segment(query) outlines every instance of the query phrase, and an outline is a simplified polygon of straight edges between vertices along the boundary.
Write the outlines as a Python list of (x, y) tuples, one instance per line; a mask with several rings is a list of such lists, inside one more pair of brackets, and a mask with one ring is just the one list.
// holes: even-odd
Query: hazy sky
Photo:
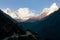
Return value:
[(16, 10), (20, 8), (28, 8), (33, 11), (37, 13), (39, 13), (43, 8), (50, 7), (52, 3), (56, 2), (59, 7), (60, 7), (60, 2), (59, 4), (60, 0), (0, 0), (0, 8), (4, 9), (5, 8), (9, 8), (13, 10)]

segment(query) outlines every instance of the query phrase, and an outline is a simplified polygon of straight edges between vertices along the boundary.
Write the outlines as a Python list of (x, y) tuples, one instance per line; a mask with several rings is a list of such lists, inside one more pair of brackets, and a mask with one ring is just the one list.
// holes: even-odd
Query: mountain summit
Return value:
[(14, 11), (13, 11), (8, 8), (4, 9), (1, 10), (3, 11), (10, 16), (16, 20), (23, 21), (25, 21), (34, 16), (35, 16), (35, 13), (32, 12), (28, 9), (30, 8), (19, 8), (18, 10)]
[(44, 17), (49, 15), (54, 12), (58, 10), (59, 8), (56, 3), (54, 3), (48, 8), (44, 8), (42, 12), (41, 12), (39, 16), (42, 16), (39, 18), (44, 18)]
[(13, 18), (16, 18), (17, 17), (15, 13), (15, 12), (8, 8), (4, 9), (2, 9), (4, 12)]
[(30, 21), (39, 20), (45, 17), (50, 15), (52, 13), (58, 10), (59, 8), (56, 3), (54, 3), (48, 8), (44, 8), (41, 13), (29, 19)]
[(53, 12), (59, 9), (59, 8), (56, 3), (53, 3), (49, 9), (50, 9), (50, 13), (49, 11), (48, 15)]
[(42, 12), (41, 13), (36, 15), (36, 14), (30, 11), (29, 8), (19, 8), (18, 10), (14, 11), (10, 10), (9, 8), (5, 9), (2, 9), (4, 12), (19, 22), (24, 22), (28, 20), (29, 22), (29, 20), (34, 21), (35, 20), (39, 20), (49, 15), (55, 11), (57, 11), (59, 8), (56, 3), (54, 3), (48, 8), (44, 8)]

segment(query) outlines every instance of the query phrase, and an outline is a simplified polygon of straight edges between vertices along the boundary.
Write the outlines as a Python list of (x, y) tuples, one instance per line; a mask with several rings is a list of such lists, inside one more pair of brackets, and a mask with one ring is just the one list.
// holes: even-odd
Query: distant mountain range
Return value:
[[(32, 32), (37, 33), (39, 36), (43, 37), (44, 39), (46, 39), (46, 40), (60, 40), (60, 10), (59, 7), (56, 5), (56, 3), (53, 3), (52, 6), (50, 8), (46, 8), (39, 15), (35, 15), (31, 13), (31, 14), (26, 14), (26, 15), (23, 15), (21, 16), (19, 15), (19, 13), (21, 14), (22, 13), (24, 14), (24, 12), (26, 12), (29, 9), (25, 10), (25, 8), (24, 9), (19, 9), (19, 11), (16, 11), (16, 12), (13, 11), (7, 11), (8, 13), (7, 14), (10, 15), (12, 18), (14, 18), (15, 20), (18, 20), (19, 23), (18, 24), (22, 25), (22, 27), (24, 27), (25, 29), (28, 29), (31, 30)], [(12, 14), (9, 14), (9, 13), (15, 13), (12, 15)], [(3, 10), (5, 13), (6, 11)], [(29, 13), (29, 11), (27, 13)], [(32, 14), (32, 16), (30, 16)], [(34, 22), (32, 22), (33, 20)], [(8, 10), (10, 10), (8, 9)], [(23, 11), (21, 12), (21, 11)], [(30, 15), (28, 16), (28, 15)], [(23, 10), (24, 10), (24, 11)], [(17, 12), (17, 13), (16, 13)], [(18, 15), (19, 15), (19, 16)], [(27, 16), (26, 15), (27, 15)], [(25, 19), (26, 18), (26, 19)]]
[(40, 40), (40, 37), (36, 34), (32, 32), (30, 30), (26, 30), (21, 26), (23, 25), (19, 25), (18, 22), (5, 13), (4, 12), (0, 10), (0, 40)]
[(29, 12), (31, 11), (27, 8), (21, 8), (16, 11), (13, 11), (8, 8), (6, 9), (2, 9), (3, 11), (13, 18), (19, 22), (32, 21), (40, 20), (41, 19), (49, 15), (53, 12), (59, 9), (59, 8), (56, 3), (53, 3), (50, 8), (44, 8), (42, 12), (38, 14), (37, 15), (32, 12)]
[(47, 39), (48, 38), (51, 40), (60, 40), (60, 9), (52, 13), (48, 16), (47, 16), (44, 18), (40, 20), (33, 22), (22, 22), (18, 23), (21, 24), (24, 28), (29, 29), (33, 32), (37, 33), (39, 36), (43, 36), (42, 37)]
[(57, 3), (53, 3), (50, 8), (44, 8), (42, 12), (39, 14), (33, 17), (32, 17), (26, 21), (31, 21), (29, 22), (33, 21), (36, 21), (41, 19), (45, 17), (50, 15), (52, 13), (58, 10), (60, 8), (55, 4)]

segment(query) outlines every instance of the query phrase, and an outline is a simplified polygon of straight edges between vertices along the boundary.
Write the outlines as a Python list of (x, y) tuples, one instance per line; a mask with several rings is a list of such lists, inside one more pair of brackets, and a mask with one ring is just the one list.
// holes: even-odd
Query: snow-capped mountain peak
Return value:
[(56, 3), (53, 3), (50, 8), (57, 8), (58, 10), (58, 7)]
[(17, 17), (14, 11), (13, 11), (8, 8), (4, 9), (0, 9), (3, 11), (7, 14), (13, 18), (16, 18)]
[(44, 8), (42, 12), (39, 14), (37, 14), (37, 15), (28, 8), (19, 8), (18, 10), (14, 11), (13, 11), (8, 8), (6, 9), (2, 9), (5, 13), (9, 15), (13, 18), (19, 21), (23, 21), (21, 22), (26, 21), (29, 19), (36, 20), (37, 20), (41, 19), (47, 16), (48, 16), (55, 11), (57, 11), (59, 8), (56, 3), (54, 3), (48, 8)]
[(58, 10), (59, 8), (56, 3), (53, 3), (49, 9), (50, 10), (48, 14), (47, 15), (51, 14), (53, 12)]
[(56, 3), (54, 3), (48, 8), (44, 8), (42, 12), (41, 12), (39, 16), (41, 17), (39, 18), (41, 18), (45, 17), (58, 10), (59, 8)]
[(3, 11), (10, 16), (15, 19), (18, 19), (20, 21), (25, 21), (34, 16), (35, 16), (35, 13), (29, 10), (31, 9), (27, 8), (19, 8), (18, 10), (14, 11), (13, 11), (8, 8), (4, 9), (1, 10)]
[(41, 13), (30, 19), (33, 20), (39, 20), (45, 17), (50, 15), (52, 13), (58, 10), (59, 8), (56, 3), (54, 3), (48, 8), (44, 8)]

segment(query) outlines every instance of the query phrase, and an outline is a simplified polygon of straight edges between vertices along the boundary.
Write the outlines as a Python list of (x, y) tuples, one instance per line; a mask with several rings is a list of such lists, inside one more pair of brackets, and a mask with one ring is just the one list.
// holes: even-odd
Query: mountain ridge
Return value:
[[(38, 21), (30, 23), (30, 22), (25, 22), (25, 23), (23, 22), (23, 23), (19, 23), (24, 26), (23, 27), (25, 27), (26, 29), (30, 29), (31, 31), (35, 32), (44, 38), (47, 39), (47, 38), (50, 38), (51, 40), (57, 40), (58, 39), (59, 40), (60, 39), (60, 9), (54, 12), (48, 16)], [(26, 27), (25, 26), (26, 26)]]
[(28, 21), (36, 21), (41, 19), (45, 17), (50, 15), (52, 13), (58, 10), (59, 8), (56, 3), (54, 3), (48, 8), (44, 8), (41, 13), (36, 16), (29, 19)]
[(20, 8), (16, 11), (13, 11), (8, 8), (6, 9), (2, 9), (3, 11), (13, 18), (19, 22), (32, 21), (40, 20), (41, 19), (49, 15), (53, 12), (58, 10), (59, 8), (56, 3), (54, 3), (50, 6), (52, 7), (46, 8), (44, 8), (40, 14), (35, 14), (28, 9), (30, 8)]

